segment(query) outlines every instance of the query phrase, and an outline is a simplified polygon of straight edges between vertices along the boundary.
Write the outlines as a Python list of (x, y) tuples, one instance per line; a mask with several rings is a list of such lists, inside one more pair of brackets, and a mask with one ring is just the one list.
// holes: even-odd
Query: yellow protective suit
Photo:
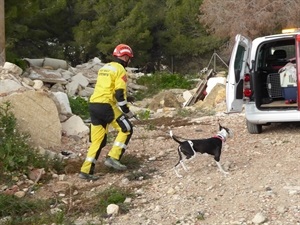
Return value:
[(101, 150), (106, 144), (108, 130), (109, 124), (119, 132), (108, 155), (113, 158), (119, 160), (125, 151), (133, 132), (133, 127), (131, 123), (124, 114), (129, 113), (129, 108), (127, 104), (127, 98), (126, 94), (127, 90), (127, 78), (126, 71), (124, 67), (123, 61), (119, 60), (120, 61), (105, 64), (98, 72), (98, 76), (94, 92), (90, 99), (89, 107), (91, 119), (91, 127), (90, 134), (91, 144), (88, 150), (86, 158), (81, 168), (81, 172), (89, 174), (93, 174), (96, 161), (100, 154)]

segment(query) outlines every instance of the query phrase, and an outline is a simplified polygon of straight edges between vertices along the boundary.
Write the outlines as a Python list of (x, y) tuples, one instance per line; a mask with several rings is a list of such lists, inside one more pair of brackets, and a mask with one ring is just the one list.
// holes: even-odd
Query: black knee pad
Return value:
[(133, 127), (131, 123), (126, 117), (125, 115), (122, 115), (116, 119), (116, 121), (121, 128), (122, 132), (128, 132), (132, 133), (133, 131)]

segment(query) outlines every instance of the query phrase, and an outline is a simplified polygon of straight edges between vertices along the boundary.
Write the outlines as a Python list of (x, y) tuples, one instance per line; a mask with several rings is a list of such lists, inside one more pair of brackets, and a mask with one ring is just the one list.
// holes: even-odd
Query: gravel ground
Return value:
[[(97, 191), (113, 186), (132, 187), (136, 195), (130, 202), (132, 209), (126, 214), (121, 214), (104, 219), (104, 224), (129, 225), (147, 224), (152, 225), (160, 224), (164, 225), (183, 224), (220, 225), (235, 224), (300, 225), (300, 146), (300, 123), (273, 124), (263, 128), (263, 134), (251, 135), (246, 130), (244, 114), (232, 114), (226, 115), (221, 113), (217, 115), (178, 121), (174, 119), (162, 120), (157, 121), (156, 130), (147, 130), (147, 124), (136, 124), (135, 131), (126, 153), (146, 158), (139, 172), (149, 173), (150, 178), (141, 178), (134, 181), (128, 180), (127, 176), (129, 172), (104, 174), (100, 180), (93, 182), (86, 182), (79, 179), (77, 174), (68, 174), (65, 181), (69, 184), (76, 186), (77, 194), (81, 196), (81, 201)], [(176, 135), (190, 139), (211, 137), (216, 134), (219, 122), (234, 131), (234, 137), (230, 139), (224, 144), (221, 159), (221, 164), (230, 174), (226, 176), (220, 172), (211, 156), (201, 155), (186, 163), (188, 171), (180, 170), (181, 178), (177, 177), (173, 169), (178, 160), (177, 149), (178, 144), (168, 136), (167, 132), (171, 128)], [(99, 217), (92, 217), (87, 212), (78, 219), (75, 224), (101, 224)], [(52, 188), (59, 191), (59, 181)], [(84, 147), (76, 149), (84, 155)], [(51, 193), (51, 186), (48, 185), (47, 193)], [(98, 166), (104, 163), (99, 159)], [(73, 204), (81, 204), (80, 200)]]

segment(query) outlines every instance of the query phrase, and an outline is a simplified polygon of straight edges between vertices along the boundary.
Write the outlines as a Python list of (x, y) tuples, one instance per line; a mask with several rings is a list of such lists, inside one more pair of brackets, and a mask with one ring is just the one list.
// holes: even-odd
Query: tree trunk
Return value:
[(4, 0), (0, 0), (0, 66), (4, 65), (5, 61), (6, 61), (5, 56), (5, 15), (4, 17), (5, 11), (4, 4)]

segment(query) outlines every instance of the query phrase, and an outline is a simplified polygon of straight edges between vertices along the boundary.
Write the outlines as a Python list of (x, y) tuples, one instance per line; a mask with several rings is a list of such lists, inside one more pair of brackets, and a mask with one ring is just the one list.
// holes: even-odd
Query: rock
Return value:
[(15, 116), (17, 118), (18, 126), (21, 132), (29, 133), (31, 137), (30, 139), (32, 144), (36, 146), (41, 146), (45, 148), (50, 147), (61, 146), (61, 134), (62, 126), (61, 126), (56, 105), (46, 92), (27, 91), (22, 93), (15, 93), (11, 95), (0, 98), (0, 105), (9, 100), (12, 106), (11, 111)]
[(23, 72), (21, 68), (14, 64), (9, 62), (5, 62), (4, 67), (3, 65), (3, 69), (5, 69), (13, 73), (13, 74), (17, 74), (15, 75), (20, 76)]
[(67, 121), (62, 123), (62, 128), (66, 133), (69, 136), (73, 135), (81, 137), (83, 137), (89, 133), (89, 127), (87, 127), (79, 116), (73, 115)]
[(180, 102), (177, 99), (176, 95), (171, 91), (163, 91), (153, 97), (153, 99), (149, 105), (149, 109), (157, 111), (155, 110), (166, 107), (175, 108), (180, 108), (182, 107)]
[(29, 78), (25, 77), (23, 77), (22, 80), (22, 82), (29, 86), (32, 86), (30, 87), (34, 86), (35, 83)]
[(65, 80), (60, 73), (54, 70), (50, 70), (42, 68), (31, 67), (28, 71), (29, 72), (29, 76), (28, 77), (33, 80), (40, 80), (46, 83), (50, 83), (55, 84), (55, 83), (68, 84), (68, 81)]
[(261, 213), (257, 213), (253, 219), (252, 220), (253, 223), (256, 224), (262, 224), (267, 221), (266, 217)]
[(108, 215), (117, 215), (119, 212), (119, 206), (115, 204), (110, 204), (107, 206), (107, 210), (106, 210)]
[(45, 174), (45, 170), (43, 168), (41, 169), (33, 168), (35, 169), (31, 169), (29, 172), (29, 175), (28, 176), (30, 180), (37, 182), (41, 179), (42, 175)]
[(18, 91), (19, 90), (23, 87), (22, 85), (14, 80), (7, 79), (5, 80), (0, 80), (0, 95), (3, 94), (5, 94)]
[(44, 85), (43, 81), (39, 80), (35, 80), (33, 81), (34, 83), (33, 87), (36, 91), (37, 90), (43, 89), (42, 88)]
[(53, 95), (55, 98), (54, 102), (56, 103), (59, 114), (61, 114), (65, 115), (70, 116), (72, 115), (72, 111), (71, 109), (69, 100), (67, 94), (63, 92), (54, 92)]
[(14, 192), (14, 196), (19, 197), (17, 198), (22, 198), (27, 194), (23, 191), (19, 191), (15, 193)]

